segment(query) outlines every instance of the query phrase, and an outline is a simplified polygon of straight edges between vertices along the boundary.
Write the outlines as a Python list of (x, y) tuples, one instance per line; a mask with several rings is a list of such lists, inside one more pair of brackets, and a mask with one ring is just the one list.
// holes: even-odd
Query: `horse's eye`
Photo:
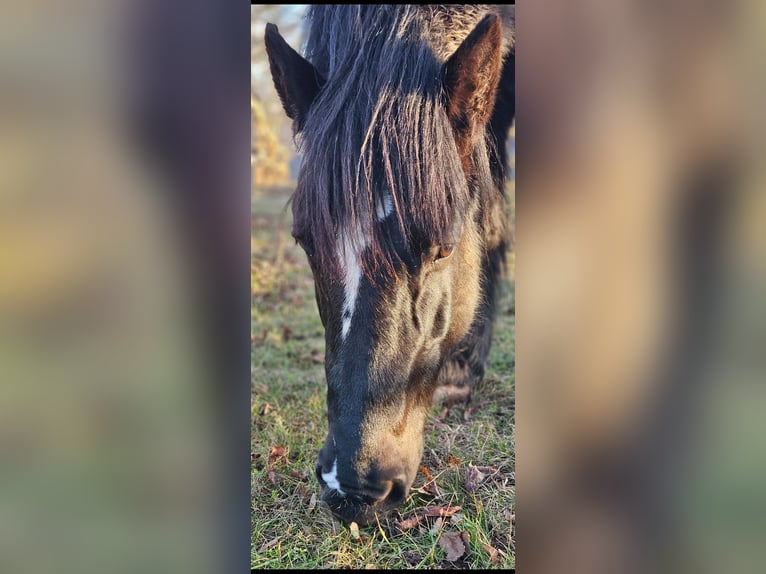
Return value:
[(314, 254), (313, 244), (311, 240), (302, 235), (292, 235), (298, 245), (301, 247), (309, 258), (311, 260)]
[(454, 251), (454, 244), (446, 244), (439, 246), (438, 250), (435, 255), (434, 259), (434, 263), (444, 260), (450, 257)]

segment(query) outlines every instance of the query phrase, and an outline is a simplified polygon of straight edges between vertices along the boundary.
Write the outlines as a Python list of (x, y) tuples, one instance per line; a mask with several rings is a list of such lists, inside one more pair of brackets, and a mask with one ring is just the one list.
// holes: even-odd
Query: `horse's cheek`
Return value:
[(452, 308), (450, 326), (447, 336), (448, 345), (456, 343), (464, 337), (470, 327), (479, 304), (481, 293), (480, 277), (481, 259), (479, 250), (474, 241), (465, 240), (461, 242), (459, 256), (454, 267), (452, 282)]

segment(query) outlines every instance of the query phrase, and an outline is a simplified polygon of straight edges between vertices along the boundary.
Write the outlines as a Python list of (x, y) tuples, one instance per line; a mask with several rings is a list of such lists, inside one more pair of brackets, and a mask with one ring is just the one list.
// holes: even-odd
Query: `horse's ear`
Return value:
[(288, 117), (294, 120), (297, 132), (301, 130), (308, 110), (324, 83), (324, 80), (314, 66), (289, 46), (280, 34), (276, 25), (267, 23), (265, 33), (265, 44), (270, 66), (273, 81), (286, 113)]
[(487, 14), (443, 66), (442, 72), (443, 90), (448, 116), (451, 122), (461, 157), (465, 160), (469, 157), (473, 138), (478, 128), (483, 127), (490, 118), (495, 102), (495, 96), (502, 69), (502, 26), (500, 18), (495, 14)]

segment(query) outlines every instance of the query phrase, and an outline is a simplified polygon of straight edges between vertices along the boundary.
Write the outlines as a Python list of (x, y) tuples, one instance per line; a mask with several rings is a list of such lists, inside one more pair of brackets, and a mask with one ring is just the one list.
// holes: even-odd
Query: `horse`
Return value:
[(492, 336), (493, 317), (508, 246), (508, 227), (504, 182), (507, 170), (506, 141), (514, 116), (514, 6), (476, 5), (312, 5), (307, 13), (308, 29), (305, 58), (286, 43), (273, 23), (266, 24), (265, 41), (273, 82), (287, 116), (292, 120), (294, 139), (303, 157), (292, 199), (293, 236), (305, 252), (313, 274), (317, 307), (325, 331), (328, 431), (315, 470), (325, 504), (340, 521), (364, 525), (404, 502), (416, 477), (423, 450), (423, 431), (428, 409), (440, 401), (448, 407), (469, 401), (472, 387), (483, 378)]

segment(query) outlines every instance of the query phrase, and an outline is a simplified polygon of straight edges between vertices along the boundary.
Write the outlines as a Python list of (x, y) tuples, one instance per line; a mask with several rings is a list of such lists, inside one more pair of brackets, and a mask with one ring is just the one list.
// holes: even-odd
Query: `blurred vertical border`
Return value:
[(0, 21), (0, 337), (0, 572), (45, 572), (239, 572), (249, 568), (249, 333), (250, 111), (249, 4), (243, 2), (123, 0), (27, 3), (11, 0)]
[(766, 565), (765, 427), (766, 335), (766, 204), (764, 190), (764, 4), (750, 1), (636, 0), (555, 2), (542, 0), (517, 4), (516, 281), (517, 337), (517, 563), (520, 572), (638, 573), (643, 572), (758, 572)]

